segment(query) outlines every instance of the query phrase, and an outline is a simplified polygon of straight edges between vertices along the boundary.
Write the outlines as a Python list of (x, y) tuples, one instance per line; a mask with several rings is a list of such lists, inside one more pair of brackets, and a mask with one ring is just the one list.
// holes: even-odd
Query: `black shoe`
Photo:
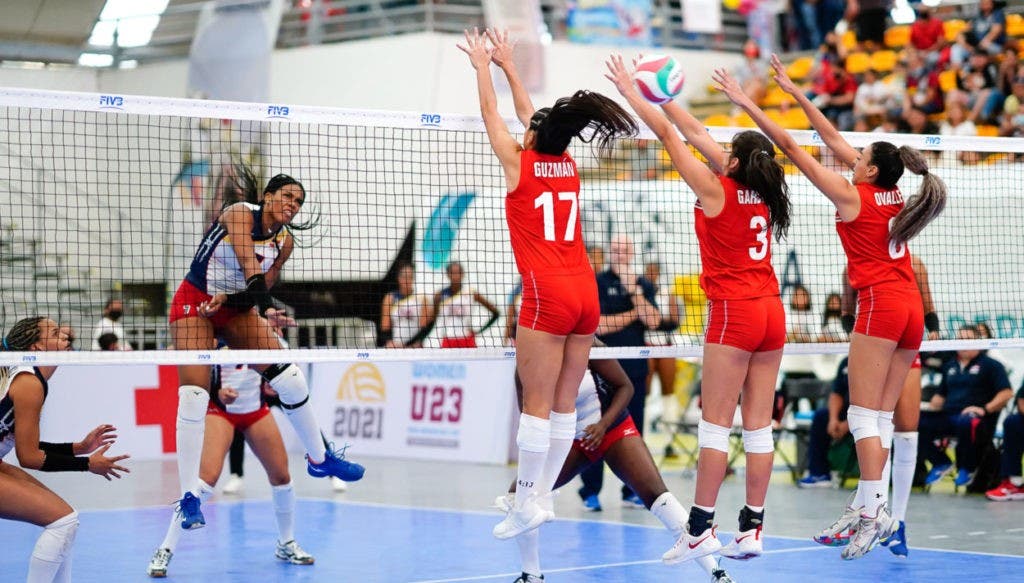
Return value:
[(524, 572), (512, 583), (538, 583), (544, 581), (544, 575), (537, 576), (531, 575)]

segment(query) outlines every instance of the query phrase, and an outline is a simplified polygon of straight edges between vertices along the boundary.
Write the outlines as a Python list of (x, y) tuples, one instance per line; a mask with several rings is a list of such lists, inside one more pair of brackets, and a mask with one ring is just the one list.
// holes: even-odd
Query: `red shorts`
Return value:
[[(200, 290), (186, 280), (181, 283), (172, 300), (169, 318), (169, 322), (173, 323), (178, 320), (190, 317), (202, 317), (198, 309), (201, 303), (211, 300), (212, 296)], [(229, 321), (243, 312), (232, 308), (222, 307), (207, 318), (217, 328), (225, 326)]]
[(244, 431), (269, 414), (270, 410), (266, 403), (262, 403), (260, 407), (256, 410), (248, 413), (238, 414), (231, 413), (221, 409), (211, 402), (208, 406), (207, 415), (212, 415), (221, 417), (227, 420), (237, 430)]
[(574, 440), (573, 447), (583, 453), (589, 461), (595, 462), (603, 458), (608, 449), (617, 442), (625, 437), (634, 436), (641, 436), (631, 416), (627, 416), (625, 420), (620, 423), (606, 432), (598, 448), (594, 450), (589, 450), (584, 448), (581, 440)]
[(786, 337), (785, 315), (780, 296), (766, 296), (761, 298), (736, 300), (709, 300), (708, 324), (705, 336), (705, 343), (728, 345), (749, 352), (763, 352), (781, 349), (784, 345)]
[(474, 334), (470, 333), (468, 336), (456, 338), (452, 338), (446, 337), (442, 339), (441, 348), (476, 348), (477, 346)]
[(922, 368), (922, 364), (920, 354), (919, 352), (915, 357), (915, 359), (913, 363), (912, 364), (911, 369), (920, 369)]
[(600, 315), (596, 278), (590, 271), (571, 275), (549, 274), (542, 275), (531, 272), (523, 276), (522, 303), (518, 320), (519, 326), (560, 336), (571, 334), (587, 335), (595, 332), (599, 323)]
[(924, 319), (922, 299), (916, 287), (891, 287), (873, 286), (858, 291), (857, 319), (853, 332), (865, 335), (895, 341), (898, 348), (916, 350), (920, 348), (924, 332)]

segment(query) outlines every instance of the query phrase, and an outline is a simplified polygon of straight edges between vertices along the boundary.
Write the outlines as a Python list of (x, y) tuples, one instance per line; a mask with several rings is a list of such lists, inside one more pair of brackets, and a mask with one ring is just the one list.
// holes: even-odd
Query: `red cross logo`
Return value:
[(141, 387), (135, 389), (136, 426), (159, 425), (161, 429), (162, 451), (166, 453), (175, 453), (177, 444), (175, 439), (179, 381), (176, 366), (158, 366), (159, 387)]

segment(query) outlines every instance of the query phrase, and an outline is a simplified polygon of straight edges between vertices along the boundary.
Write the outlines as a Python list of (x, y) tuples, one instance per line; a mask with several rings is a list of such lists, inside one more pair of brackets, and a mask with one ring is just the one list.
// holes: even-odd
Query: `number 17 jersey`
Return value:
[(552, 274), (571, 275), (589, 271), (590, 267), (582, 237), (579, 212), (579, 198), (580, 182), (575, 161), (566, 153), (557, 156), (540, 153), (533, 150), (523, 150), (520, 154), (520, 177), (518, 185), (505, 198), (506, 219), (515, 260), (521, 276), (531, 273), (539, 275)]
[(757, 192), (723, 175), (717, 175), (724, 191), (724, 203), (721, 212), (714, 217), (707, 217), (699, 201), (695, 206), (695, 228), (700, 250), (702, 266), (700, 285), (710, 300), (754, 299), (779, 294), (779, 286), (771, 261), (771, 234), (769, 211)]

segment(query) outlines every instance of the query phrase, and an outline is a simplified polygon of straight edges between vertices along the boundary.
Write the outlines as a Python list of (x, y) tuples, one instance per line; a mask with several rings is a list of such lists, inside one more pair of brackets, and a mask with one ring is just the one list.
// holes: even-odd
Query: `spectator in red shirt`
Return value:
[(925, 62), (923, 54), (913, 49), (909, 49), (907, 59), (907, 73), (906, 80), (907, 92), (904, 104), (904, 110), (914, 107), (921, 108), (927, 115), (944, 111), (944, 99), (938, 76), (937, 70)]
[(815, 95), (813, 102), (840, 132), (852, 130), (854, 123), (854, 116), (853, 111), (857, 85), (856, 79), (845, 70), (845, 59), (834, 65), (824, 62), (819, 78), (815, 84)]
[(933, 9), (929, 6), (922, 3), (917, 6), (917, 18), (911, 26), (910, 41), (912, 46), (919, 51), (927, 53), (938, 53), (945, 45), (945, 35), (942, 21), (933, 16)]

